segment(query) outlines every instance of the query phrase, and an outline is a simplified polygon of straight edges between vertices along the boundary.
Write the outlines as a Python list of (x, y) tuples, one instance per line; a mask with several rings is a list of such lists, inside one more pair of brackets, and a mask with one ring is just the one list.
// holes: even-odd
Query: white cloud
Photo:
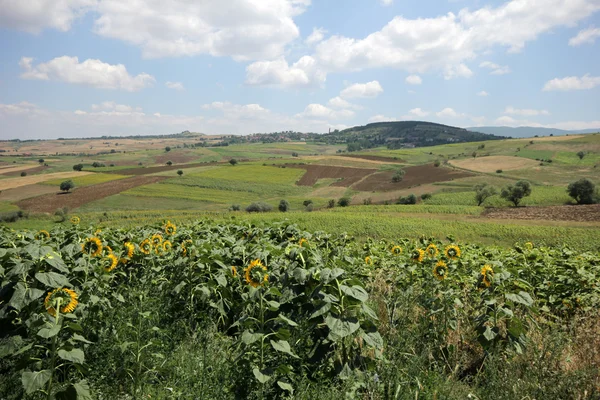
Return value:
[(551, 80), (546, 83), (543, 89), (545, 91), (560, 91), (583, 90), (588, 90), (600, 85), (600, 77), (594, 77), (587, 74), (582, 77), (578, 77), (574, 76), (562, 78), (556, 78)]
[(511, 106), (507, 106), (505, 110), (505, 114), (513, 115), (526, 116), (538, 116), (543, 115), (547, 116), (550, 115), (549, 111), (545, 110), (525, 109), (517, 109)]
[(394, 0), (379, 0), (381, 4), (385, 6), (389, 6), (392, 5)]
[(213, 103), (202, 105), (201, 108), (205, 110), (217, 110), (221, 112), (225, 118), (238, 121), (245, 120), (254, 119), (254, 120), (263, 118), (271, 114), (270, 110), (264, 108), (258, 104), (239, 105), (228, 102), (213, 102)]
[(343, 119), (350, 118), (354, 116), (354, 112), (350, 110), (333, 110), (327, 107), (320, 104), (309, 104), (302, 113), (296, 115), (296, 117), (303, 118), (309, 118), (332, 119)]
[(68, 83), (85, 85), (98, 88), (109, 89), (120, 89), (128, 91), (137, 91), (149, 86), (152, 86), (155, 81), (154, 77), (146, 73), (142, 73), (136, 76), (131, 76), (124, 65), (120, 64), (114, 65), (108, 64), (96, 59), (88, 59), (80, 63), (77, 57), (62, 56), (49, 61), (45, 63), (41, 63), (35, 66), (32, 65), (32, 58), (24, 57), (21, 59), (19, 64), (23, 71), (21, 75), (22, 79), (45, 80), (61, 81)]
[(406, 78), (406, 83), (413, 85), (420, 85), (422, 84), (422, 80), (420, 76), (416, 75), (411, 75)]
[(594, 27), (588, 29), (580, 31), (577, 35), (569, 40), (569, 46), (580, 46), (584, 44), (593, 44), (598, 37), (600, 37), (600, 28), (592, 28)]
[(481, 91), (476, 94), (481, 97), (485, 97), (489, 96), (489, 93), (485, 91)]
[(431, 113), (420, 108), (414, 108), (409, 111), (410, 114), (415, 116), (422, 117), (428, 116)]
[(322, 41), (324, 38), (325, 33), (327, 32), (325, 29), (321, 28), (313, 28), (313, 32), (309, 35), (305, 41), (306, 44), (310, 46)]
[(349, 86), (344, 89), (340, 92), (340, 97), (345, 99), (354, 98), (372, 98), (376, 97), (383, 92), (383, 89), (378, 81), (372, 81), (367, 83), (356, 83)]
[(448, 80), (461, 77), (466, 78), (472, 77), (473, 73), (466, 65), (461, 63), (457, 65), (449, 65), (445, 68), (444, 75), (444, 79)]
[(383, 115), (376, 115), (374, 116), (373, 116), (368, 119), (368, 123), (385, 122), (392, 122), (397, 121), (397, 119), (393, 117), (387, 117)]
[(349, 102), (345, 100), (338, 96), (337, 96), (333, 98), (331, 98), (328, 102), (328, 106), (331, 107), (341, 109), (350, 109), (361, 110), (363, 107), (360, 106)]
[(542, 124), (538, 122), (525, 119), (517, 119), (507, 116), (498, 117), (494, 122), (494, 124), (500, 126), (519, 127), (524, 126), (533, 127), (550, 128), (568, 130), (599, 129), (600, 129), (600, 121), (568, 121), (545, 124)]
[(261, 61), (253, 63), (247, 66), (246, 71), (246, 84), (251, 85), (260, 85), (282, 87), (311, 87), (323, 83), (326, 78), (326, 74), (318, 68), (316, 61), (312, 56), (304, 56), (297, 62), (290, 66), (284, 58), (280, 58), (272, 61)]
[(179, 90), (179, 91), (184, 90), (184, 87), (182, 83), (180, 82), (173, 82), (167, 81), (165, 84), (166, 87), (170, 89)]
[(9, 116), (22, 115), (26, 115), (30, 116), (35, 114), (39, 112), (38, 106), (32, 103), (25, 101), (13, 104), (0, 104), (0, 115)]
[(456, 112), (454, 109), (450, 108), (445, 108), (439, 112), (436, 113), (436, 116), (440, 118), (459, 118), (464, 117), (467, 115)]
[(490, 74), (493, 75), (503, 75), (507, 74), (511, 72), (510, 67), (506, 66), (501, 66), (492, 62), (487, 61), (480, 63), (479, 67), (489, 69), (491, 70)]
[(68, 31), (71, 27), (74, 20), (80, 17), (95, 6), (97, 0), (0, 0), (0, 27), (19, 30), (31, 33), (36, 34), (47, 28), (55, 29), (61, 31)]

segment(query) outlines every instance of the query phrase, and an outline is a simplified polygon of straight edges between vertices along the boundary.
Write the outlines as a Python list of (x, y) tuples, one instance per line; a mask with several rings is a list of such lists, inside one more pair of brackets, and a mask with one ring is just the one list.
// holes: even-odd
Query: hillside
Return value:
[(583, 134), (600, 132), (600, 128), (596, 129), (576, 130), (565, 130), (549, 128), (533, 127), (507, 127), (503, 126), (499, 127), (489, 127), (479, 127), (465, 128), (468, 130), (472, 130), (492, 135), (512, 137), (517, 138), (521, 138), (539, 136), (560, 136), (572, 134)]
[(499, 139), (503, 139), (503, 137), (472, 131), (466, 129), (422, 121), (401, 121), (397, 122), (385, 122), (373, 123), (319, 136), (318, 141), (334, 144), (348, 144), (348, 151), (356, 151), (367, 148), (386, 146), (390, 149), (408, 148), (441, 145), (442, 144), (481, 141)]

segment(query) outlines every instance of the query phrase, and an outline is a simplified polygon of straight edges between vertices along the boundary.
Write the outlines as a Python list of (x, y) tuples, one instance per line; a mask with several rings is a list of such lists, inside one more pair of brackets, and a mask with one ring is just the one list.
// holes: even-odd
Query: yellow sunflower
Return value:
[[(50, 315), (55, 316), (56, 314), (56, 307), (59, 303), (59, 309), (61, 313), (70, 313), (74, 311), (78, 303), (78, 295), (73, 290), (66, 288), (58, 288), (48, 293), (45, 299), (44, 304), (47, 311)], [(63, 303), (65, 306), (60, 307)]]
[(439, 253), (439, 251), (436, 245), (432, 243), (428, 245), (425, 251), (428, 257), (432, 258), (436, 257)]
[(151, 243), (150, 239), (145, 239), (145, 240), (141, 242), (139, 246), (141, 252), (147, 255), (151, 253), (153, 246), (152, 241)]
[(162, 235), (158, 234), (154, 234), (151, 238), (152, 243), (154, 246), (158, 246), (162, 244), (163, 240), (163, 239)]
[(532, 242), (527, 242), (526, 241), (525, 246), (528, 250), (532, 250), (534, 246)]
[(368, 255), (365, 259), (365, 264), (368, 265), (373, 265), (373, 261), (371, 257), (369, 256)]
[(99, 236), (102, 232), (102, 231), (101, 229), (97, 229), (94, 234), (95, 236)]
[(125, 256), (128, 258), (132, 258), (134, 254), (135, 248), (134, 244), (130, 242), (125, 242), (124, 244), (125, 252)]
[(181, 251), (183, 256), (185, 256), (189, 253), (188, 252), (186, 245), (186, 244), (190, 243), (189, 244), (193, 243), (192, 240), (188, 240), (190, 239), (183, 241), (180, 245)]
[(436, 278), (441, 281), (445, 279), (447, 275), (448, 269), (447, 264), (444, 262), (440, 260), (441, 261), (438, 261), (433, 270), (433, 273)]
[(113, 251), (111, 247), (107, 245), (106, 247), (105, 245), (105, 248), (108, 253), (109, 254), (113, 254)]
[(306, 243), (308, 246), (308, 242), (307, 239), (303, 238), (301, 238), (298, 243), (298, 244), (301, 248)]
[(101, 241), (100, 239), (96, 237), (91, 237), (93, 238), (88, 238), (85, 240), (87, 241), (82, 244), (82, 252), (89, 254), (94, 257), (100, 255), (102, 251), (103, 246)]
[(491, 266), (486, 264), (481, 270), (481, 275), (483, 276), (482, 280), (483, 284), (487, 287), (491, 287), (491, 278), (493, 278), (494, 272)]
[(421, 249), (416, 249), (412, 251), (411, 256), (411, 260), (418, 263), (423, 261), (425, 255), (425, 251)]
[[(257, 260), (253, 260), (245, 270), (245, 279), (247, 283), (251, 286), (255, 288), (264, 285), (264, 283), (268, 281), (268, 274), (266, 274), (267, 269), (258, 258)], [(252, 270), (256, 268), (255, 272)]]
[(50, 238), (50, 235), (48, 231), (44, 230), (40, 230), (36, 235), (35, 238), (39, 240), (42, 240)]
[(235, 266), (231, 266), (231, 271), (232, 275), (234, 278), (238, 276), (236, 267)]
[(81, 219), (77, 216), (73, 216), (72, 218), (71, 216), (70, 222), (75, 225), (78, 225), (80, 223)]
[(164, 228), (166, 236), (167, 235), (174, 235), (176, 232), (176, 226), (169, 221), (167, 221), (167, 223)]
[(461, 256), (461, 252), (460, 248), (456, 245), (450, 245), (445, 248), (445, 256), (448, 258), (453, 260), (458, 258)]
[(162, 247), (163, 251), (166, 252), (170, 251), (172, 248), (172, 244), (169, 240), (163, 242)]
[(123, 265), (126, 265), (127, 264), (129, 260), (125, 258), (120, 258), (119, 263)]
[(110, 272), (115, 269), (118, 264), (119, 260), (112, 252), (105, 257), (103, 259), (104, 270), (107, 272)]
[(401, 254), (402, 254), (403, 250), (400, 246), (396, 245), (392, 247), (390, 251), (391, 251), (392, 254), (397, 256)]

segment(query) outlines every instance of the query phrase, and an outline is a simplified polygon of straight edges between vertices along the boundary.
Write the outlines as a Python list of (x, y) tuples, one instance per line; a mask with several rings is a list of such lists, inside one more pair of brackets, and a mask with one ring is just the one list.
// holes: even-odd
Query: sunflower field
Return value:
[(168, 223), (123, 229), (93, 227), (73, 216), (70, 227), (36, 232), (0, 228), (0, 399), (107, 399), (162, 398), (167, 399), (306, 398), (409, 399), (420, 398), (523, 398), (592, 399), (600, 397), (600, 330), (597, 325), (600, 300), (600, 254), (537, 246), (530, 242), (515, 244), (511, 249), (435, 240), (431, 238), (356, 241), (351, 236), (302, 231), (295, 225), (276, 223), (262, 225), (226, 223), (201, 220), (178, 226)]

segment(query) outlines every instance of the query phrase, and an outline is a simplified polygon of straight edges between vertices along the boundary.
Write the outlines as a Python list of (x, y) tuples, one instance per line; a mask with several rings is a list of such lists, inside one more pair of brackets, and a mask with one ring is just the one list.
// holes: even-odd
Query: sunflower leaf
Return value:
[(57, 288), (60, 287), (70, 286), (70, 282), (64, 275), (54, 272), (47, 272), (43, 273), (41, 272), (35, 274), (35, 278), (40, 282), (49, 287)]
[(74, 348), (76, 349), (66, 350), (64, 349), (58, 350), (58, 355), (61, 359), (75, 363), (79, 364), (83, 364), (85, 360), (85, 356), (83, 351), (80, 349)]
[(43, 338), (50, 338), (56, 336), (59, 332), (61, 328), (61, 326), (56, 324), (48, 323), (47, 323), (38, 331), (37, 335)]
[(278, 317), (278, 319), (284, 322), (293, 327), (298, 326), (298, 324), (290, 319), (286, 317), (282, 314), (279, 314)]
[(293, 394), (294, 390), (292, 386), (288, 383), (281, 381), (277, 381), (278, 386), (282, 389), (287, 391), (291, 393), (289, 394)]
[(253, 373), (255, 377), (259, 382), (263, 384), (270, 380), (271, 378), (272, 377), (268, 375), (263, 372), (269, 372), (266, 370), (261, 371), (257, 368), (253, 368)]
[(325, 320), (326, 325), (330, 328), (330, 338), (336, 341), (350, 335), (359, 329), (360, 325), (356, 318), (352, 318), (340, 319), (336, 318), (331, 315), (328, 315)]
[(42, 370), (33, 372), (29, 371), (24, 371), (21, 376), (21, 380), (24, 388), (27, 394), (31, 394), (44, 387), (44, 386), (50, 379), (53, 373), (49, 370)]
[(289, 342), (288, 342), (284, 340), (275, 341), (271, 340), (270, 343), (273, 348), (278, 351), (281, 352), (288, 354), (295, 358), (300, 358), (292, 352)]
[(263, 335), (259, 333), (253, 333), (247, 330), (242, 333), (242, 337), (241, 338), (243, 343), (247, 345), (251, 344), (261, 339)]
[(362, 302), (366, 302), (368, 299), (368, 295), (364, 288), (361, 287), (356, 285), (349, 287), (345, 285), (340, 285), (340, 290), (346, 294), (347, 295), (353, 298)]

